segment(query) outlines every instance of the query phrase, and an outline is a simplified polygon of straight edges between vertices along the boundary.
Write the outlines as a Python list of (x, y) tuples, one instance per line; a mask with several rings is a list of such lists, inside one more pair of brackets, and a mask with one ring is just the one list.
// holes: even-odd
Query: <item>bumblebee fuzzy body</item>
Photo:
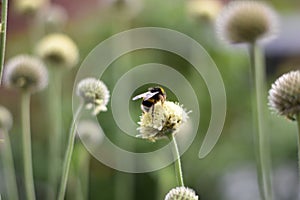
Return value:
[(152, 113), (153, 111), (154, 106), (157, 102), (161, 101), (163, 104), (166, 99), (166, 94), (163, 88), (158, 86), (156, 87), (149, 88), (147, 92), (141, 94), (134, 97), (133, 100), (136, 100), (142, 98), (143, 100), (141, 104), (141, 109), (145, 112), (149, 112), (152, 108)]

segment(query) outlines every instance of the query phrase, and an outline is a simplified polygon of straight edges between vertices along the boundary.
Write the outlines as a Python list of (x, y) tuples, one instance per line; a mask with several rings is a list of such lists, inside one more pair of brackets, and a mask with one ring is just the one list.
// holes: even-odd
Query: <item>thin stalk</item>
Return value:
[(35, 200), (34, 180), (33, 176), (32, 157), (31, 143), (30, 122), (30, 93), (26, 92), (22, 92), (21, 108), (22, 128), (23, 132), (22, 136), (23, 148), (24, 171), (24, 173), (25, 179), (24, 177), (25, 184), (26, 196), (28, 200)]
[(300, 181), (300, 113), (299, 113), (296, 118), (297, 120), (298, 135), (298, 169), (299, 183)]
[(54, 199), (56, 195), (59, 178), (59, 173), (61, 169), (61, 159), (62, 140), (63, 142), (62, 133), (62, 104), (61, 106), (62, 98), (62, 71), (58, 69), (52, 69), (56, 66), (50, 66), (51, 70), (51, 83), (49, 86), (48, 100), (50, 121), (51, 127), (51, 134), (49, 134), (49, 159), (48, 180), (49, 184), (52, 190), (48, 190), (47, 197), (48, 200)]
[(177, 182), (179, 185), (180, 186), (184, 186), (183, 176), (182, 172), (181, 161), (179, 152), (178, 147), (174, 134), (171, 134), (171, 136), (169, 136), (169, 140), (170, 138), (172, 145), (173, 143), (173, 152), (175, 159), (176, 159), (174, 164), (175, 166), (175, 173), (177, 178)]
[(250, 59), (253, 79), (254, 83), (255, 93), (255, 101), (253, 101), (253, 117), (255, 137), (254, 136), (257, 159), (258, 179), (262, 200), (272, 200), (273, 198), (271, 180), (270, 158), (269, 145), (266, 124), (266, 103), (267, 101), (265, 96), (266, 92), (265, 81), (265, 67), (263, 61), (262, 54), (257, 44), (254, 43), (250, 45)]
[(67, 147), (62, 171), (62, 175), (61, 179), (59, 192), (58, 196), (58, 200), (64, 200), (64, 199), (66, 188), (68, 177), (70, 166), (72, 155), (74, 147), (74, 143), (76, 130), (76, 124), (79, 117), (82, 109), (83, 107), (83, 103), (81, 103), (81, 104), (78, 108), (73, 119), (73, 121), (70, 130)]
[(16, 180), (15, 169), (13, 158), (12, 150), (11, 145), (10, 138), (7, 130), (2, 130), (4, 137), (4, 141), (5, 141), (4, 145), (5, 145), (4, 153), (3, 158), (4, 156), (4, 163), (3, 161), (4, 168), (3, 170), (5, 178), (6, 183), (7, 195), (9, 200), (17, 200), (19, 199), (18, 194), (17, 184)]
[(88, 199), (88, 194), (89, 176), (90, 159), (90, 155), (85, 148), (81, 145), (78, 150), (79, 150), (78, 160), (77, 163), (78, 167), (76, 171), (77, 179), (76, 188), (77, 186), (76, 193), (76, 200), (83, 200)]
[(1, 20), (0, 40), (0, 86), (1, 84), (2, 76), (4, 61), (5, 55), (6, 37), (7, 27), (7, 23), (8, 5), (8, 0), (2, 0)]

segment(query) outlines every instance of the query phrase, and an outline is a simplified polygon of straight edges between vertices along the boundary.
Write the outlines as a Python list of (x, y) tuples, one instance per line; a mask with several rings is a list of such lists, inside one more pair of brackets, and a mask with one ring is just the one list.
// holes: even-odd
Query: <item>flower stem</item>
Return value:
[(78, 159), (76, 163), (76, 176), (77, 180), (76, 185), (75, 199), (78, 200), (82, 200), (89, 199), (88, 197), (89, 175), (90, 159), (90, 155), (83, 145), (78, 145), (78, 152), (77, 150)]
[(19, 199), (18, 194), (16, 179), (15, 170), (14, 164), (12, 151), (11, 146), (10, 138), (7, 130), (0, 130), (2, 132), (3, 132), (5, 144), (4, 142), (5, 147), (4, 152), (3, 158), (4, 156), (3, 169), (5, 179), (7, 191), (7, 195), (9, 200), (17, 200)]
[(255, 101), (253, 101), (253, 119), (255, 130), (254, 128), (255, 136), (255, 144), (257, 159), (258, 178), (261, 195), (263, 200), (272, 200), (272, 193), (271, 176), (270, 161), (269, 142), (267, 133), (266, 122), (266, 102), (267, 102), (265, 94), (266, 93), (265, 80), (265, 67), (263, 62), (262, 53), (257, 44), (253, 43), (254, 44), (250, 44), (250, 57), (252, 73), (254, 83), (255, 91)]
[(63, 141), (62, 134), (62, 108), (61, 104), (62, 98), (61, 99), (62, 91), (62, 71), (54, 68), (56, 66), (50, 66), (51, 72), (51, 83), (49, 86), (48, 101), (49, 99), (49, 112), (51, 128), (51, 134), (49, 134), (49, 161), (48, 178), (49, 184), (52, 190), (48, 190), (47, 196), (48, 200), (54, 199), (56, 195), (56, 191), (59, 177), (59, 173), (61, 169), (61, 157), (62, 139)]
[(30, 93), (26, 92), (22, 92), (21, 112), (22, 128), (23, 132), (22, 136), (23, 148), (24, 171), (25, 180), (25, 185), (26, 195), (27, 199), (33, 200), (37, 199), (35, 198), (34, 181), (33, 175), (32, 158), (31, 142), (30, 123)]
[(76, 130), (76, 124), (79, 117), (82, 109), (83, 107), (83, 103), (81, 103), (81, 104), (78, 108), (73, 119), (69, 135), (67, 148), (63, 165), (62, 174), (59, 192), (58, 196), (58, 200), (64, 200), (65, 193), (66, 189), (67, 182), (70, 166), (72, 156), (74, 145), (75, 136)]
[(184, 186), (183, 177), (182, 171), (181, 162), (180, 156), (177, 143), (174, 134), (171, 134), (169, 137), (169, 138), (171, 141), (173, 145), (173, 153), (176, 159), (175, 162), (175, 171), (177, 179), (177, 181), (179, 185), (180, 186)]
[(297, 120), (298, 135), (298, 169), (299, 183), (300, 181), (300, 113), (299, 113), (296, 118)]
[(8, 4), (8, 0), (2, 0), (2, 7), (1, 14), (2, 12), (1, 18), (1, 22), (0, 39), (0, 84), (1, 86), (2, 75), (4, 62), (5, 52), (6, 39), (7, 25), (7, 20)]

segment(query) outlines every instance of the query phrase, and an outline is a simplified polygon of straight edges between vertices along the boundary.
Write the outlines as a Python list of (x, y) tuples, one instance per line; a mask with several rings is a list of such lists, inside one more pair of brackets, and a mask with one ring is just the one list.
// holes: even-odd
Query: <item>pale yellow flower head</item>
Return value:
[(272, 84), (272, 88), (269, 90), (269, 94), (268, 98), (269, 102), (269, 106), (271, 110), (280, 115), (288, 117), (290, 119), (295, 119), (296, 115), (300, 114), (300, 71), (298, 70), (296, 71), (292, 71), (283, 75), (276, 80), (275, 83)]
[(96, 115), (101, 111), (107, 111), (107, 107), (106, 107), (110, 97), (109, 90), (108, 90), (106, 85), (101, 81), (97, 79), (93, 78), (87, 78), (80, 81), (77, 86), (77, 95), (81, 97), (85, 104), (87, 109), (93, 109), (93, 114)]
[(136, 136), (138, 137), (152, 141), (159, 139), (168, 137), (171, 134), (175, 134), (179, 129), (182, 124), (187, 121), (188, 117), (188, 113), (184, 109), (183, 107), (176, 103), (169, 101), (165, 101), (164, 103), (158, 102), (151, 108), (149, 112), (144, 112), (140, 118), (138, 130), (140, 134)]
[(215, 20), (215, 19), (219, 13), (222, 7), (222, 3), (218, 0), (191, 0), (187, 2), (187, 7), (188, 11), (191, 16), (196, 18), (209, 20), (211, 21)]
[(36, 13), (45, 6), (48, 2), (48, 0), (15, 0), (14, 3), (15, 8), (17, 12), (23, 15), (32, 15)]
[(168, 194), (165, 196), (165, 200), (198, 200), (198, 196), (195, 194), (194, 190), (191, 189), (186, 187), (180, 186), (182, 187), (177, 187), (170, 190)]
[(36, 49), (36, 54), (40, 57), (47, 63), (49, 63), (54, 66), (60, 67), (71, 68), (77, 65), (77, 64), (79, 60), (79, 52), (77, 46), (72, 39), (68, 36), (64, 34), (58, 33), (54, 33), (46, 36), (39, 41), (37, 46)]

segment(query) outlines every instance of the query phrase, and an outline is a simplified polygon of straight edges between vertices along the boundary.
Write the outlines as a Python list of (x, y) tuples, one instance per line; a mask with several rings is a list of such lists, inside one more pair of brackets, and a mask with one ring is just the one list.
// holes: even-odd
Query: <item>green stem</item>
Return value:
[(4, 169), (3, 170), (6, 182), (7, 194), (9, 200), (17, 200), (19, 199), (18, 194), (16, 179), (15, 170), (14, 164), (12, 151), (11, 146), (10, 138), (7, 130), (3, 130), (2, 132), (3, 132), (5, 144), (4, 155), (4, 161), (3, 165)]
[(173, 135), (175, 134), (171, 134), (169, 137), (169, 140), (170, 138), (172, 145), (173, 143), (173, 153), (176, 160), (175, 161), (175, 171), (177, 179), (177, 181), (179, 185), (180, 186), (184, 186), (183, 176), (182, 172), (181, 161), (178, 147), (175, 136)]
[(78, 167), (76, 171), (77, 180), (76, 187), (77, 187), (76, 192), (76, 199), (79, 200), (83, 200), (88, 199), (88, 194), (89, 176), (90, 159), (90, 155), (87, 151), (84, 146), (81, 145), (78, 150), (79, 150), (78, 154), (78, 159), (77, 163)]
[(257, 156), (257, 161), (258, 177), (261, 195), (263, 200), (272, 200), (272, 191), (271, 178), (270, 159), (269, 144), (266, 125), (266, 102), (267, 102), (265, 94), (266, 94), (265, 77), (265, 67), (263, 61), (262, 53), (257, 44), (255, 43), (250, 45), (250, 56), (251, 66), (253, 78), (255, 89), (255, 101), (253, 101), (253, 119), (255, 126), (254, 132), (256, 133), (255, 138), (254, 136)]
[(300, 181), (300, 113), (299, 113), (296, 118), (297, 120), (298, 135), (298, 169), (299, 183)]
[(24, 168), (25, 184), (26, 196), (28, 200), (35, 200), (34, 181), (33, 175), (32, 158), (31, 142), (30, 123), (30, 93), (26, 92), (22, 92), (22, 103), (21, 107), (22, 111), (22, 126), (23, 134), (22, 133), (23, 150)]
[(2, 75), (4, 62), (5, 54), (6, 37), (7, 27), (7, 22), (8, 4), (8, 0), (2, 0), (2, 7), (1, 14), (2, 12), (1, 18), (1, 22), (0, 39), (0, 84), (1, 86)]
[(72, 156), (74, 145), (75, 136), (76, 130), (76, 124), (80, 114), (83, 107), (83, 103), (81, 103), (81, 104), (78, 108), (73, 119), (72, 125), (71, 126), (69, 135), (67, 148), (64, 161), (62, 172), (62, 174), (60, 186), (58, 197), (58, 200), (64, 200), (65, 193), (66, 189), (67, 182), (70, 166)]
[(62, 107), (61, 103), (62, 99), (62, 71), (54, 68), (56, 66), (50, 66), (51, 70), (51, 83), (49, 86), (49, 94), (48, 98), (49, 112), (51, 128), (51, 134), (49, 134), (49, 161), (48, 178), (49, 184), (52, 189), (48, 190), (47, 197), (48, 200), (54, 199), (55, 196), (59, 178), (59, 173), (61, 169), (61, 157), (62, 139), (63, 141), (62, 134)]

